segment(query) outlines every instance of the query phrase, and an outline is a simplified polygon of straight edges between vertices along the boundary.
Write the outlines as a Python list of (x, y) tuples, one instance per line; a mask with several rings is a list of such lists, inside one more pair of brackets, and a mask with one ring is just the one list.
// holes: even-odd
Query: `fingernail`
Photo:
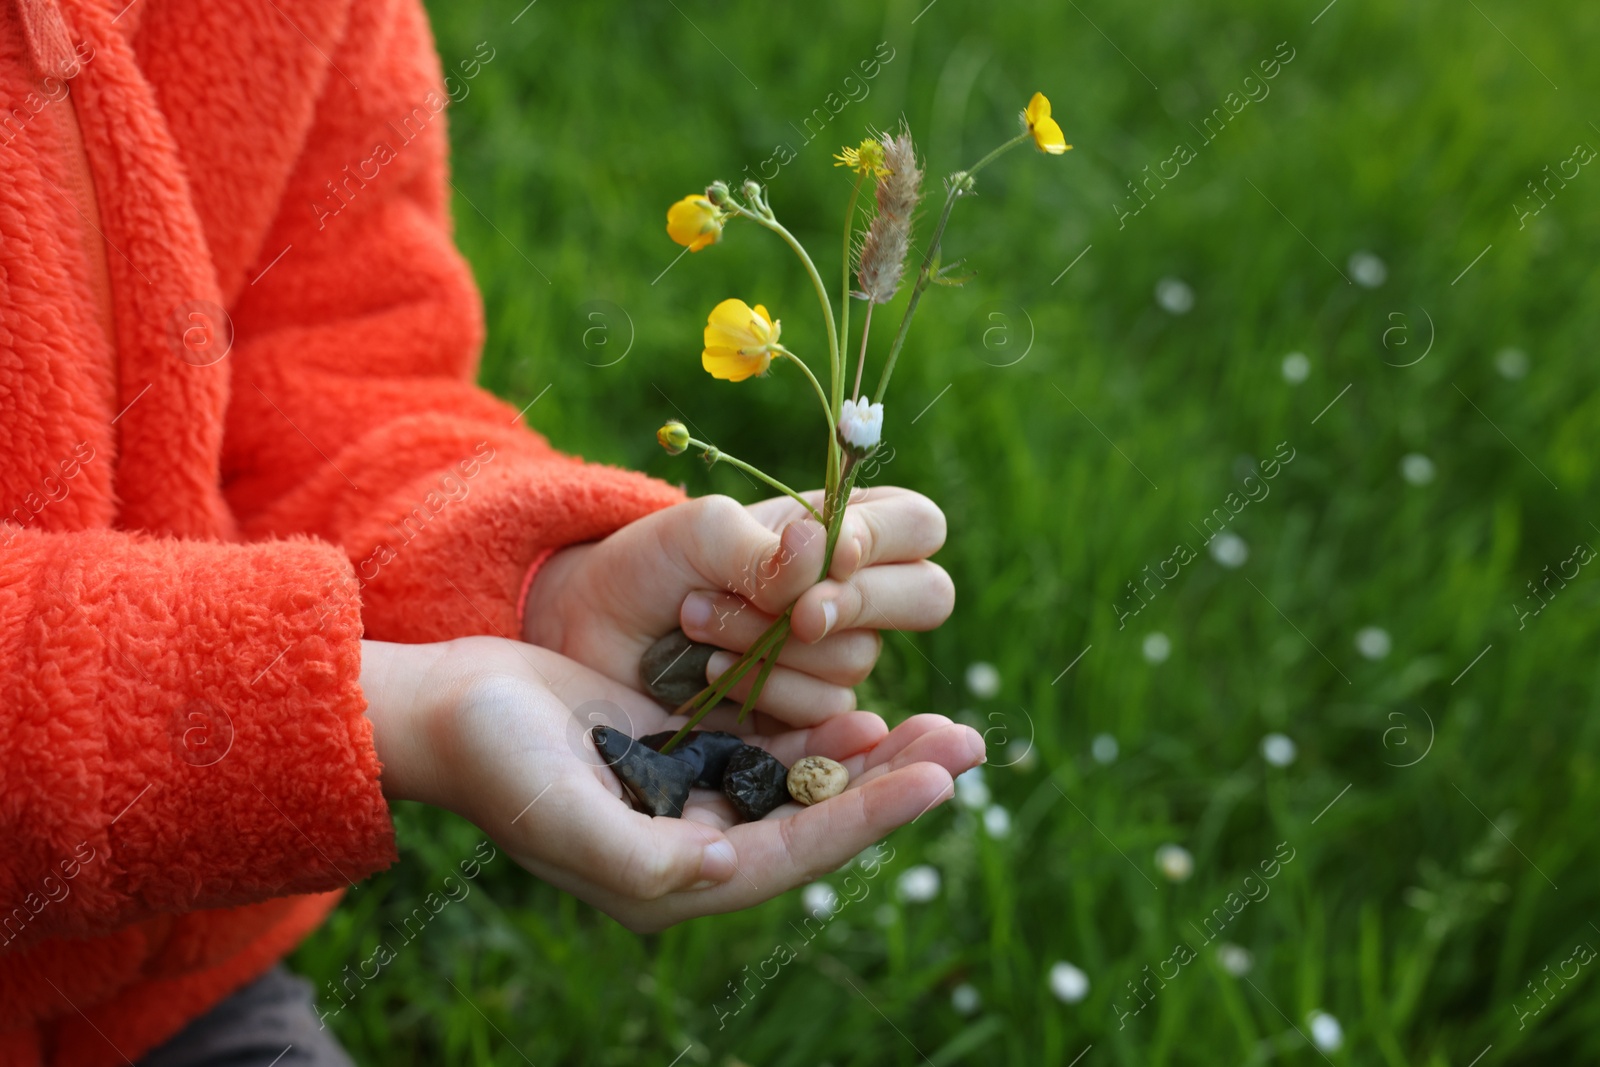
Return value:
[(736, 869), (736, 853), (732, 843), (724, 839), (707, 846), (704, 851), (700, 873), (701, 879), (695, 888), (701, 888), (725, 882), (732, 877)]
[(824, 619), (823, 638), (829, 633), (837, 621), (838, 610), (834, 601), (829, 600), (823, 602), (822, 609)]
[(708, 595), (697, 591), (688, 595), (683, 603), (680, 614), (681, 621), (685, 628), (702, 631), (709, 627), (714, 611), (714, 603)]
[(712, 654), (707, 661), (707, 681), (714, 680), (734, 664), (738, 658), (732, 653), (725, 651), (719, 651)]

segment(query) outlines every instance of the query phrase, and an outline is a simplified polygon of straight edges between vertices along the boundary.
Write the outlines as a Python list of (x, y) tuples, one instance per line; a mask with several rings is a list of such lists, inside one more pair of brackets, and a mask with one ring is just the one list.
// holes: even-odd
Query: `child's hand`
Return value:
[(696, 788), (682, 819), (646, 817), (623, 800), (620, 784), (586, 736), (593, 725), (612, 726), (635, 738), (681, 725), (647, 698), (544, 649), (494, 638), (469, 638), (432, 646), (364, 642), (362, 675), (387, 797), (422, 800), (455, 811), (479, 825), (524, 868), (639, 931), (658, 930), (688, 918), (751, 907), (839, 867), (890, 832), (953, 795), (952, 777), (982, 761), (984, 746), (977, 732), (936, 715), (915, 716), (890, 733), (880, 717), (863, 711), (840, 715), (817, 727), (755, 737), (726, 711), (712, 712), (704, 727), (742, 733), (789, 765), (808, 753), (842, 761), (853, 777), (845, 793), (807, 809), (788, 804), (759, 822), (739, 824), (721, 794)]
[[(891, 486), (861, 491), (846, 512), (828, 580), (816, 585), (826, 547), (823, 528), (794, 500), (783, 496), (746, 507), (723, 495), (700, 498), (652, 514), (593, 544), (570, 547), (549, 558), (535, 578), (526, 607), (525, 639), (564, 654), (617, 681), (637, 689), (640, 658), (653, 642), (680, 625), (691, 640), (739, 652), (745, 651), (787, 605), (799, 598), (792, 617), (792, 633), (757, 707), (791, 725), (813, 725), (856, 707), (852, 687), (867, 677), (881, 649), (880, 629), (925, 630), (939, 626), (953, 610), (954, 587), (944, 569), (926, 559), (943, 545), (946, 527), (943, 513), (925, 496)], [(732, 653), (718, 653), (708, 662), (708, 682), (734, 662)], [(806, 499), (820, 509), (821, 492), (811, 492)], [(745, 680), (732, 693), (741, 698), (749, 683)]]

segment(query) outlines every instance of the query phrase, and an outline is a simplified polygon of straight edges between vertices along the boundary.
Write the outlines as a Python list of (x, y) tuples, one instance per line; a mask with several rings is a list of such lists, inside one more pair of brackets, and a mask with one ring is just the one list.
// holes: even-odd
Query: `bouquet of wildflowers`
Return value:
[[(672, 205), (667, 214), (667, 234), (691, 253), (719, 242), (728, 223), (743, 219), (776, 233), (799, 257), (816, 291), (829, 342), (827, 387), (804, 360), (781, 343), (781, 323), (762, 305), (730, 297), (711, 310), (704, 332), (703, 367), (714, 377), (736, 382), (766, 375), (778, 360), (792, 363), (812, 386), (828, 431), (823, 506), (820, 513), (794, 491), (752, 465), (690, 435), (684, 423), (672, 420), (658, 430), (658, 441), (672, 455), (698, 448), (708, 464), (730, 463), (798, 501), (827, 531), (820, 581), (826, 578), (860, 463), (881, 448), (885, 394), (923, 293), (933, 284), (957, 285), (959, 262), (941, 265), (941, 240), (956, 201), (975, 192), (977, 173), (1009, 150), (1029, 140), (1044, 154), (1059, 155), (1070, 149), (1044, 95), (1036, 92), (1020, 116), (1021, 132), (945, 182), (945, 202), (922, 257), (908, 300), (870, 399), (862, 394), (874, 308), (890, 303), (903, 283), (923, 177), (909, 128), (867, 138), (834, 157), (856, 175), (843, 226), (840, 306), (837, 317), (827, 288), (810, 254), (775, 215), (763, 185), (748, 180), (737, 193), (721, 181)], [(748, 673), (756, 672), (740, 713), (741, 720), (753, 707), (789, 635), (792, 603), (731, 667), (676, 710), (690, 720), (660, 751), (669, 753)], [(850, 398), (846, 398), (852, 300), (866, 302)], [(857, 230), (857, 207), (863, 188), (872, 182), (876, 207), (864, 230)]]

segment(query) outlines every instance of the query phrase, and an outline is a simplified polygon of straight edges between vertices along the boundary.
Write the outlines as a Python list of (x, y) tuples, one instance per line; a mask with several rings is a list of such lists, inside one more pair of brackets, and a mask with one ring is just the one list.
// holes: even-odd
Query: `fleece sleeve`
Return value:
[(422, 642), (469, 634), (520, 636), (519, 595), (531, 565), (549, 549), (596, 538), (682, 497), (676, 490), (644, 476), (563, 456), (524, 426), (517, 410), (473, 385), (483, 332), (480, 296), (450, 233), (443, 81), (423, 10), (417, 0), (370, 0), (354, 5), (308, 136), (259, 259), (263, 272), (237, 301), (233, 385), (224, 462), (228, 498), (249, 536), (309, 534), (341, 545), (357, 571), (369, 637)]
[(0, 842), (0, 955), (48, 936), (91, 937), (145, 918), (341, 887), (393, 862), (395, 846), (359, 684), (361, 626), (357, 585), (349, 564), (335, 548), (305, 539), (246, 546), (182, 541), (107, 531), (71, 533), (19, 532), (0, 546)]

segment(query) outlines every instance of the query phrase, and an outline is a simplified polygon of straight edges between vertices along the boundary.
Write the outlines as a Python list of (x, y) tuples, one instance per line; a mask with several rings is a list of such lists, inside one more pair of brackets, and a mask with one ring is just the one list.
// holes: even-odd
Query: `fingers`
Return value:
[(793, 634), (803, 642), (814, 643), (829, 634), (857, 628), (912, 630), (932, 630), (944, 622), (954, 608), (955, 585), (941, 566), (925, 560), (917, 562), (874, 566), (859, 572), (842, 582), (831, 579), (810, 587), (800, 598), (791, 617)]
[[(811, 726), (854, 709), (856, 704), (855, 692), (849, 687), (831, 684), (807, 673), (780, 666), (770, 672), (756, 706), (768, 714), (794, 726)], [(707, 662), (707, 679), (713, 680), (734, 664), (736, 656), (729, 652), (717, 652)], [(753, 668), (728, 692), (727, 699), (741, 703), (750, 692), (760, 668)]]
[(952, 775), (943, 767), (930, 763), (915, 763), (891, 771), (820, 804), (795, 811), (791, 817), (767, 819), (731, 827), (726, 835), (737, 851), (737, 869), (750, 877), (734, 877), (714, 887), (661, 900), (682, 918), (752, 906), (838, 868), (897, 827), (910, 822), (954, 794)]
[[(690, 593), (685, 599), (680, 612), (680, 625), (691, 640), (739, 652), (747, 650), (775, 620), (739, 597), (706, 591)], [(850, 686), (858, 684), (868, 676), (881, 651), (882, 639), (877, 633), (863, 629), (837, 631), (813, 645), (797, 641), (786, 642), (778, 663), (837, 685)]]
[(864, 568), (881, 564), (910, 562), (925, 559), (940, 549), (945, 541), (947, 526), (944, 514), (932, 500), (918, 493), (895, 487), (875, 487), (856, 493), (845, 513), (828, 576), (836, 580), (844, 580)]

